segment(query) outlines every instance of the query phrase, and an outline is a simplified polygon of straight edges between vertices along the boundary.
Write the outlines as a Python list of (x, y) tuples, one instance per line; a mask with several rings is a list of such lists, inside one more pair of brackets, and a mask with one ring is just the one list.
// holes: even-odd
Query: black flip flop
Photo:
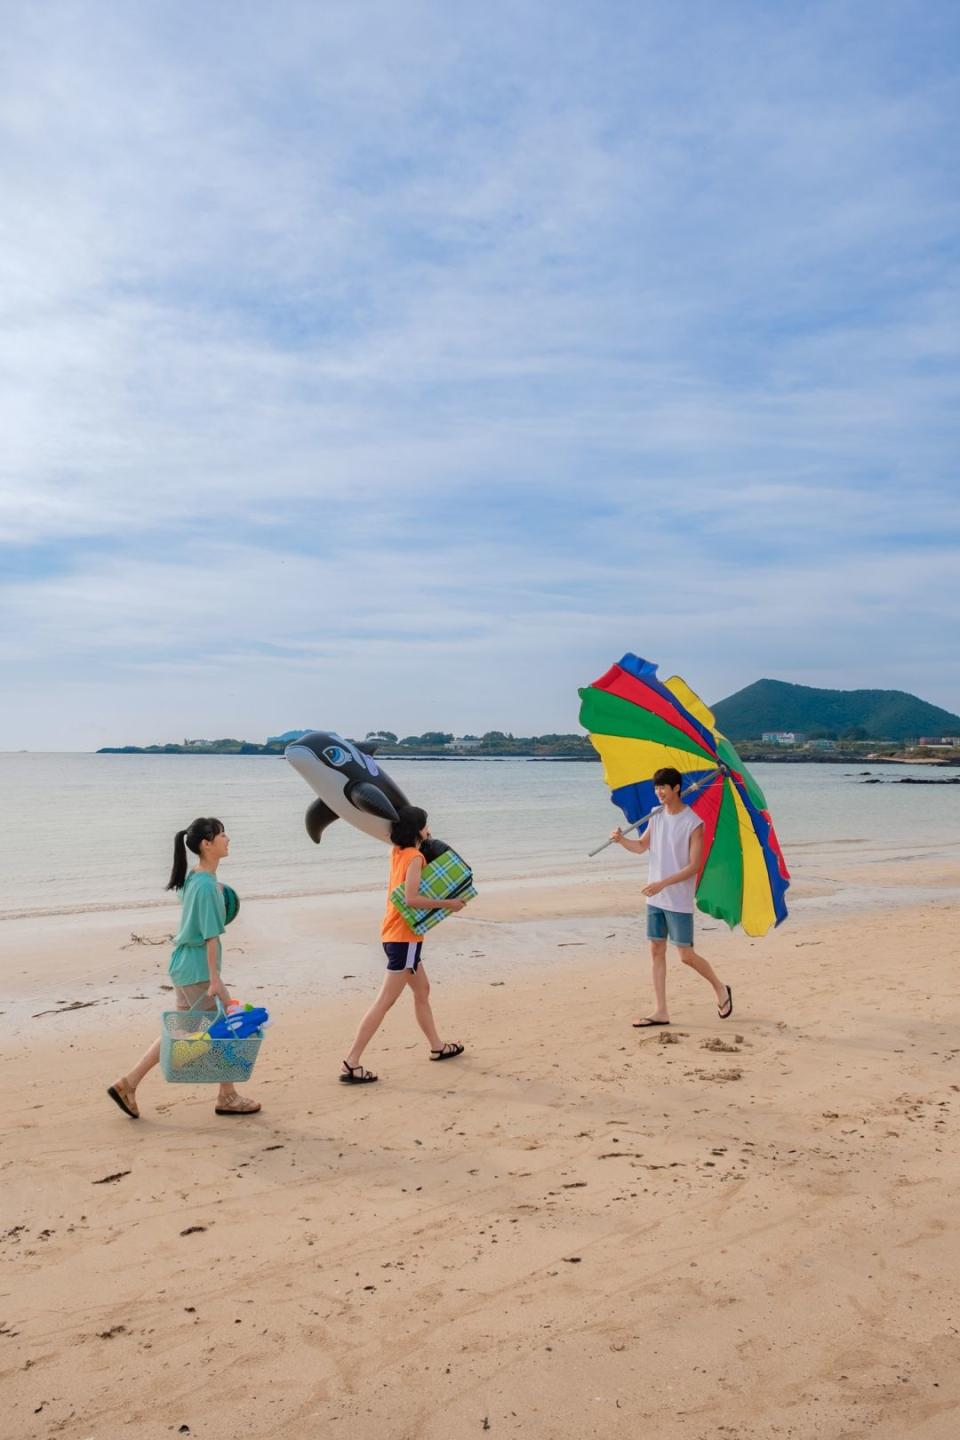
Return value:
[(430, 1057), (431, 1061), (443, 1061), (451, 1058), (455, 1058), (464, 1052), (464, 1045), (456, 1042), (448, 1042), (438, 1051), (431, 1051)]
[(633, 1022), (632, 1028), (649, 1028), (663, 1026), (668, 1026), (672, 1023), (668, 1020), (660, 1020), (648, 1017), (638, 1022)]
[(727, 995), (727, 999), (722, 1006), (718, 1006), (718, 1017), (724, 1020), (731, 1017), (733, 1009), (732, 987), (726, 985)]
[(338, 1077), (340, 1082), (348, 1084), (360, 1084), (373, 1083), (378, 1080), (378, 1076), (360, 1065), (356, 1066), (349, 1066), (346, 1061), (342, 1061), (348, 1073), (341, 1072)]

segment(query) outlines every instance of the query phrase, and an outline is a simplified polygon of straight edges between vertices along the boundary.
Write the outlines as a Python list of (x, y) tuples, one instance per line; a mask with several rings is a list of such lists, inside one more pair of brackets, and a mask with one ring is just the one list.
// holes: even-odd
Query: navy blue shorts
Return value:
[(669, 938), (674, 944), (682, 948), (693, 947), (694, 918), (692, 913), (669, 911), (647, 904), (647, 938), (653, 940), (665, 940)]
[(395, 972), (409, 971), (416, 972), (421, 961), (422, 941), (420, 942), (383, 942), (383, 948), (387, 958), (387, 970)]

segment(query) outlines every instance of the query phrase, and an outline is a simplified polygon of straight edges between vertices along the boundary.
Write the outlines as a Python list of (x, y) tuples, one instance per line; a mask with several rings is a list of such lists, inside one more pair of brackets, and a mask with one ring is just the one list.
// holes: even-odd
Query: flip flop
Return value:
[(140, 1119), (140, 1113), (132, 1093), (128, 1093), (127, 1088), (122, 1081), (115, 1085), (111, 1085), (106, 1092), (110, 1097), (129, 1118)]
[(633, 1022), (632, 1028), (646, 1028), (662, 1026), (668, 1026), (672, 1023), (668, 1020), (661, 1020), (649, 1017), (637, 1022)]
[(724, 1019), (730, 1018), (733, 1010), (732, 989), (729, 985), (726, 986), (727, 994), (727, 998), (723, 1005), (718, 1006), (718, 1014), (719, 1018)]

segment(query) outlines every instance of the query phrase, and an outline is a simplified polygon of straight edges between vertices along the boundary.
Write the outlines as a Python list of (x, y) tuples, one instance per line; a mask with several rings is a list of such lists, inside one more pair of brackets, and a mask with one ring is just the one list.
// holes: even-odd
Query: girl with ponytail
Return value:
[[(203, 816), (175, 835), (172, 868), (167, 888), (181, 895), (181, 920), (169, 966), (178, 1010), (214, 1009), (218, 999), (225, 1009), (232, 1001), (220, 974), (221, 958), (220, 937), (227, 923), (223, 888), (216, 879), (219, 862), (227, 857), (230, 843), (221, 820)], [(159, 1061), (161, 1041), (157, 1040), (129, 1073), (108, 1086), (108, 1094), (128, 1117), (140, 1118), (135, 1092), (141, 1080)], [(215, 1108), (218, 1115), (246, 1115), (258, 1112), (262, 1106), (256, 1101), (239, 1095), (231, 1082), (220, 1084)], [(198, 857), (196, 867), (188, 870), (188, 852)]]
[(464, 1045), (457, 1042), (443, 1042), (438, 1034), (429, 1000), (430, 984), (421, 962), (422, 940), (408, 925), (390, 898), (397, 886), (402, 884), (407, 905), (420, 909), (462, 910), (465, 902), (459, 899), (436, 899), (421, 893), (420, 886), (424, 859), (420, 846), (430, 837), (426, 812), (418, 807), (403, 806), (391, 830), (392, 849), (387, 894), (386, 910), (381, 927), (381, 937), (387, 960), (387, 970), (379, 995), (362, 1020), (349, 1053), (342, 1063), (340, 1082), (351, 1084), (373, 1083), (379, 1077), (361, 1065), (360, 1057), (387, 1013), (406, 987), (412, 992), (416, 1021), (429, 1040), (431, 1061), (451, 1060), (464, 1052)]

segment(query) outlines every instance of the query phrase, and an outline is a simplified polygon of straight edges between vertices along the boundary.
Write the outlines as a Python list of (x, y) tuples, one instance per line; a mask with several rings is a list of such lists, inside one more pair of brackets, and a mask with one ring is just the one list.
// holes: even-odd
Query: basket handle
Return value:
[[(215, 996), (217, 1018), (226, 1014), (219, 996)], [(180, 1013), (186, 1013), (188, 1014), (197, 1011), (198, 1000), (185, 1011)], [(199, 1013), (211, 1013), (206, 1009), (202, 1012), (196, 1012)], [(198, 997), (202, 999), (207, 997)]]

